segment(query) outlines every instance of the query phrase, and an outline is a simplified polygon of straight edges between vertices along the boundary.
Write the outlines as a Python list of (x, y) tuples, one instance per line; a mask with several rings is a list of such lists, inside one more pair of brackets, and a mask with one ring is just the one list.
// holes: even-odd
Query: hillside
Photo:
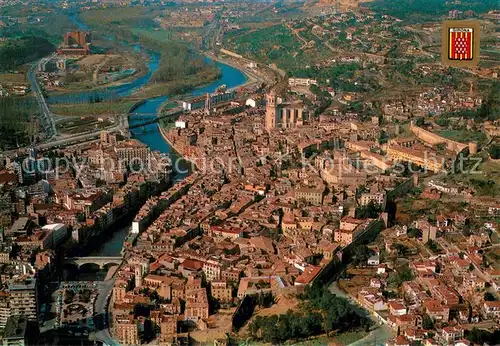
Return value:
[(337, 4), (337, 2), (340, 8), (340, 9), (344, 10), (356, 8), (362, 3), (369, 2), (373, 0), (319, 0), (317, 4), (319, 6), (333, 6)]
[(30, 36), (21, 38), (10, 40), (0, 47), (0, 61), (2, 62), (0, 65), (0, 71), (5, 71), (17, 68), (22, 65), (39, 59), (49, 54), (55, 50), (55, 47), (49, 41), (44, 38)]

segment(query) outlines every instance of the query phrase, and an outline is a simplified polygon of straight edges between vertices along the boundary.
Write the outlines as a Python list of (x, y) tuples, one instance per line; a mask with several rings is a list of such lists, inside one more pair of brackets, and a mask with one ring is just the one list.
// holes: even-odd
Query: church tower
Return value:
[(474, 81), (471, 81), (470, 84), (470, 88), (469, 92), (470, 94), (474, 94), (475, 89), (475, 85)]
[(143, 273), (142, 266), (140, 265), (136, 265), (134, 269), (135, 279), (135, 287), (141, 287), (142, 285), (142, 277)]
[(212, 107), (211, 96), (208, 92), (206, 95), (205, 106), (205, 110), (204, 108), (205, 114), (207, 116), (211, 115)]
[(274, 90), (271, 90), (270, 92), (266, 94), (266, 105), (265, 126), (266, 130), (269, 131), (274, 128), (276, 127), (276, 115), (277, 99), (276, 94)]

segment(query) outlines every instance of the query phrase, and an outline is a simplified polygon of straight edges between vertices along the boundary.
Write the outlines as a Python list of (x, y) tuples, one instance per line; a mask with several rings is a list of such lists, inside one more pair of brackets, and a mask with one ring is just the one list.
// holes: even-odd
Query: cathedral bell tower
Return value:
[(276, 107), (277, 99), (276, 94), (274, 90), (271, 90), (270, 92), (266, 94), (266, 105), (265, 124), (266, 130), (269, 131), (274, 128), (276, 127)]

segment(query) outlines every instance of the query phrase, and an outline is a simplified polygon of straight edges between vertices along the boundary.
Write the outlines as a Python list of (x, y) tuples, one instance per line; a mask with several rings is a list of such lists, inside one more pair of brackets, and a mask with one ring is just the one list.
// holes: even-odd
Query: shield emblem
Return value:
[(442, 25), (441, 50), (441, 59), (443, 64), (447, 66), (458, 67), (475, 67), (479, 64), (480, 56), (480, 32), (481, 30), (479, 22), (475, 20), (445, 20)]
[(449, 28), (448, 52), (449, 52), (448, 58), (451, 60), (474, 60), (474, 28)]

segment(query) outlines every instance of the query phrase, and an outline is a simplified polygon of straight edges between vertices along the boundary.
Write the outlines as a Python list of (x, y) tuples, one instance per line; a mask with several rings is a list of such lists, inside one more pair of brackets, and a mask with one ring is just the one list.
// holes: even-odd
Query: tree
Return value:
[(155, 290), (151, 290), (150, 294), (149, 292), (149, 298), (152, 300), (150, 301), (159, 302), (161, 298), (160, 297), (157, 291)]
[(399, 257), (400, 256), (404, 256), (405, 252), (406, 252), (407, 248), (404, 244), (400, 243), (396, 243), (391, 246), (391, 247), (397, 251)]
[(412, 281), (414, 277), (413, 274), (412, 270), (408, 267), (404, 266), (406, 267), (398, 268), (396, 273), (392, 273), (388, 278), (388, 282), (398, 287), (399, 287), (403, 284), (401, 283), (408, 281)]
[(76, 217), (77, 217), (77, 221), (80, 222), (85, 222), (86, 218), (85, 213), (81, 212), (79, 213), (78, 213)]
[(489, 264), (486, 256), (483, 255), (482, 258), (482, 266), (486, 268), (487, 268)]
[(445, 127), (449, 126), (450, 122), (448, 118), (442, 117), (439, 118), (435, 120), (436, 124), (440, 126)]
[(489, 292), (485, 292), (484, 295), (484, 300), (487, 301), (496, 301), (496, 298), (494, 294), (493, 296), (493, 294)]
[(46, 38), (30, 36), (23, 37), (9, 40), (4, 44), (0, 46), (0, 60), (2, 63), (0, 66), (0, 71), (5, 71), (15, 69), (24, 64), (38, 59), (49, 54), (55, 50), (55, 46), (50, 43)]
[(441, 250), (437, 243), (433, 240), (431, 239), (430, 238), (426, 244), (426, 245), (431, 251), (435, 253), (439, 253)]
[(500, 144), (493, 144), (488, 150), (488, 152), (490, 155), (492, 159), (500, 159)]
[(338, 316), (336, 312), (337, 311), (329, 311), (325, 320), (325, 327), (328, 337), (329, 335), (329, 333), (335, 329), (337, 324), (338, 324)]
[(428, 330), (433, 330), (434, 328), (434, 323), (432, 319), (431, 319), (429, 315), (425, 314), (424, 314), (422, 322), (422, 328)]
[(357, 209), (356, 214), (357, 218), (363, 219), (368, 218), (377, 218), (379, 215), (381, 211), (381, 207), (373, 201), (370, 201), (368, 204)]
[(304, 293), (299, 296), (304, 302), (304, 308), (299, 312), (289, 311), (285, 314), (268, 316), (265, 317), (259, 316), (250, 324), (249, 330), (253, 338), (276, 344), (282, 344), (288, 340), (295, 340), (305, 338), (325, 332), (329, 333), (335, 330), (340, 332), (360, 328), (369, 328), (372, 322), (364, 316), (358, 314), (357, 310), (345, 299), (332, 294), (327, 288), (316, 282), (311, 286), (306, 287)]
[(421, 230), (420, 230), (417, 228), (409, 228), (407, 232), (408, 237), (413, 238), (417, 238), (421, 236), (422, 234)]
[(26, 98), (17, 98), (8, 96), (10, 97), (0, 97), (0, 132), (3, 136), (0, 136), (0, 150), (8, 149), (26, 145), (29, 144), (29, 135), (28, 131), (30, 118), (32, 113), (36, 112), (36, 108), (34, 108)]
[(383, 298), (389, 299), (393, 299), (398, 297), (398, 294), (396, 293), (397, 292), (384, 290), (383, 289), (382, 294), (385, 297)]
[(366, 264), (367, 260), (371, 256), (372, 252), (370, 250), (366, 245), (361, 245), (357, 247), (354, 249), (355, 263), (357, 265), (363, 264), (362, 263)]
[(416, 117), (415, 124), (417, 126), (423, 126), (425, 125), (425, 121), (423, 117), (418, 117), (417, 119)]
[(487, 343), (496, 344), (500, 338), (500, 330), (495, 330), (493, 333), (473, 327), (471, 331), (469, 331), (466, 335), (467, 340), (475, 344), (483, 345), (481, 344)]
[(276, 167), (273, 165), (270, 170), (270, 177), (273, 178), (277, 178), (277, 174)]

